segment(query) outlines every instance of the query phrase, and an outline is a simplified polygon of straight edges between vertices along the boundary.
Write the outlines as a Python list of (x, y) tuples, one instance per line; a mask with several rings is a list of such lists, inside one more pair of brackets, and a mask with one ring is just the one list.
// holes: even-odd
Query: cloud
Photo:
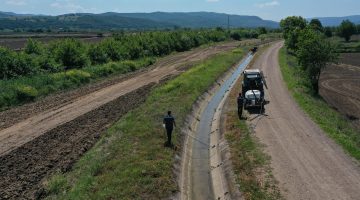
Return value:
[(275, 0), (276, 1), (267, 2), (259, 4), (255, 4), (256, 7), (261, 8), (268, 7), (272, 7), (280, 5), (280, 3), (279, 2)]
[(14, 6), (23, 6), (27, 5), (27, 2), (24, 0), (10, 0), (6, 1), (6, 4)]
[(51, 4), (50, 5), (50, 6), (57, 9), (61, 9), (63, 11), (72, 13), (81, 12), (95, 12), (99, 11), (95, 8), (86, 8), (80, 5), (75, 4), (70, 1), (72, 0), (55, 0), (57, 1)]

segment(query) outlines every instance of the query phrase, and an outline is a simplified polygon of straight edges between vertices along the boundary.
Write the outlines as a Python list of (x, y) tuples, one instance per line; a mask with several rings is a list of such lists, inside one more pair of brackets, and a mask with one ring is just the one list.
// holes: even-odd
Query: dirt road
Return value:
[(102, 83), (96, 86), (56, 95), (56, 98), (50, 97), (36, 103), (9, 110), (0, 114), (0, 199), (32, 199), (43, 195), (45, 191), (41, 190), (42, 181), (56, 171), (66, 172), (71, 168), (74, 162), (89, 149), (98, 139), (103, 131), (127, 112), (136, 107), (145, 100), (152, 86), (158, 82), (180, 73), (196, 63), (222, 52), (232, 50), (238, 46), (240, 42), (231, 42), (210, 47), (197, 49), (187, 52), (175, 54), (162, 59), (148, 70), (135, 74), (128, 78), (116, 79)]
[(277, 43), (264, 52), (255, 63), (254, 67), (262, 69), (267, 77), (267, 83), (269, 88), (266, 92), (266, 98), (271, 102), (266, 107), (266, 115), (259, 116), (255, 114), (251, 115), (249, 119), (252, 127), (256, 135), (265, 146), (266, 153), (270, 155), (272, 159), (273, 174), (278, 181), (281, 190), (286, 199), (294, 199), (298, 200), (311, 199), (317, 199), (321, 200), (326, 199), (360, 199), (360, 170), (359, 163), (351, 159), (342, 149), (326, 136), (324, 132), (299, 108), (290, 95), (283, 81), (279, 67), (278, 60), (278, 52), (283, 43)]

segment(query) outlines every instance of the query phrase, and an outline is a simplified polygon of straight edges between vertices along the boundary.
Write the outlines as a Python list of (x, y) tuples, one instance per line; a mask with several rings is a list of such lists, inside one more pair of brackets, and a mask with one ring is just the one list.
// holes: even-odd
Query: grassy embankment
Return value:
[(245, 120), (239, 120), (237, 113), (237, 100), (238, 92), (241, 91), (241, 80), (239, 80), (230, 94), (226, 105), (227, 107), (225, 125), (225, 136), (230, 148), (232, 165), (236, 178), (236, 183), (240, 186), (239, 190), (244, 194), (244, 199), (249, 200), (263, 200), (282, 199), (276, 182), (272, 174), (270, 166), (270, 157), (265, 154), (261, 145), (251, 132)]
[(295, 57), (287, 54), (284, 47), (280, 51), (279, 60), (283, 78), (296, 101), (300, 106), (311, 118), (316, 123), (333, 139), (345, 149), (345, 151), (358, 160), (360, 160), (360, 134), (352, 128), (349, 122), (337, 112), (330, 107), (320, 96), (314, 95), (309, 82), (305, 77), (299, 68)]
[(91, 82), (102, 79), (111, 75), (116, 75), (123, 74), (147, 67), (155, 62), (155, 58), (146, 58), (138, 60), (130, 61), (111, 62), (107, 64), (96, 66), (87, 67), (80, 69), (69, 70), (64, 72), (37, 75), (29, 77), (23, 77), (15, 79), (5, 80), (0, 80), (0, 111), (18, 105), (32, 101), (40, 97), (43, 97), (55, 92), (63, 90), (75, 88), (88, 83)]
[(164, 148), (165, 134), (162, 124), (162, 118), (167, 110), (172, 110), (179, 126), (175, 131), (175, 144), (179, 144), (177, 136), (182, 125), (194, 102), (202, 94), (214, 83), (217, 78), (235, 64), (245, 55), (246, 51), (238, 49), (231, 52), (220, 54), (196, 66), (174, 79), (165, 84), (154, 89), (144, 104), (126, 115), (107, 131), (99, 142), (77, 162), (72, 171), (67, 174), (57, 175), (51, 179), (48, 185), (49, 199), (162, 199), (170, 196), (179, 190), (172, 170), (175, 152), (170, 149)]

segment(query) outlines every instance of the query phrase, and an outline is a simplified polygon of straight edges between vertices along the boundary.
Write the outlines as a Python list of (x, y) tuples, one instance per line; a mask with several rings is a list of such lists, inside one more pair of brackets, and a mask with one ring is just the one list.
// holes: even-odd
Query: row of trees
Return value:
[(189, 50), (195, 47), (212, 42), (217, 42), (224, 41), (230, 38), (237, 40), (252, 38), (256, 38), (261, 34), (266, 33), (267, 29), (241, 29), (233, 30), (229, 32), (221, 28), (211, 30), (187, 30), (165, 31), (148, 32), (126, 33), (119, 33), (103, 40), (97, 44), (90, 44), (74, 39), (65, 39), (52, 42), (48, 44), (44, 44), (35, 40), (29, 39), (25, 47), (24, 51), (16, 52), (0, 46), (0, 79), (7, 79), (22, 76), (26, 76), (40, 73), (57, 72), (72, 69), (76, 69), (91, 65), (98, 65), (113, 61), (133, 60), (145, 57), (154, 57), (167, 55), (174, 51), (180, 52)]
[(328, 37), (332, 37), (334, 32), (337, 36), (344, 38), (346, 42), (349, 42), (351, 38), (352, 35), (356, 34), (360, 34), (360, 24), (357, 25), (352, 22), (349, 20), (345, 20), (337, 27), (322, 27), (322, 26), (321, 22), (317, 19), (312, 19), (309, 25), (313, 27), (315, 29), (323, 33)]
[(181, 52), (210, 42), (218, 42), (226, 40), (230, 34), (222, 30), (203, 30), (199, 31), (191, 30), (179, 30), (181, 31), (158, 32), (135, 33), (123, 34), (118, 34), (104, 40), (97, 44), (89, 44), (73, 39), (65, 39), (52, 42), (46, 45), (34, 40), (29, 40), (24, 50), (20, 52), (16, 52), (0, 46), (0, 79), (7, 79), (21, 76), (25, 76), (47, 72), (57, 72), (65, 70), (106, 63), (112, 61), (132, 60), (144, 57), (163, 56), (175, 51)]
[(284, 34), (285, 42), (288, 52), (296, 56), (300, 65), (301, 65), (302, 69), (308, 77), (310, 79), (312, 87), (317, 94), (318, 92), (318, 85), (321, 72), (326, 66), (328, 63), (336, 61), (338, 56), (336, 52), (336, 47), (331, 41), (327, 39), (325, 35), (326, 31), (319, 20), (314, 19), (309, 23), (303, 17), (292, 16), (281, 20), (280, 25), (283, 30)]

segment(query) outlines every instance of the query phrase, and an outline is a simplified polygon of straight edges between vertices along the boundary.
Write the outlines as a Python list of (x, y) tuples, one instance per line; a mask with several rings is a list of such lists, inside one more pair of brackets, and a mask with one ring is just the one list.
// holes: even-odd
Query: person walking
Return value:
[(243, 98), (242, 93), (239, 93), (239, 95), (237, 99), (238, 109), (238, 115), (241, 120), (242, 118), (243, 109), (244, 103), (244, 96)]
[(171, 142), (172, 136), (172, 132), (174, 127), (176, 127), (175, 118), (172, 116), (171, 111), (168, 111), (167, 115), (164, 117), (163, 122), (164, 125), (167, 132), (167, 139), (168, 139), (166, 143), (166, 146), (170, 147), (173, 146)]

